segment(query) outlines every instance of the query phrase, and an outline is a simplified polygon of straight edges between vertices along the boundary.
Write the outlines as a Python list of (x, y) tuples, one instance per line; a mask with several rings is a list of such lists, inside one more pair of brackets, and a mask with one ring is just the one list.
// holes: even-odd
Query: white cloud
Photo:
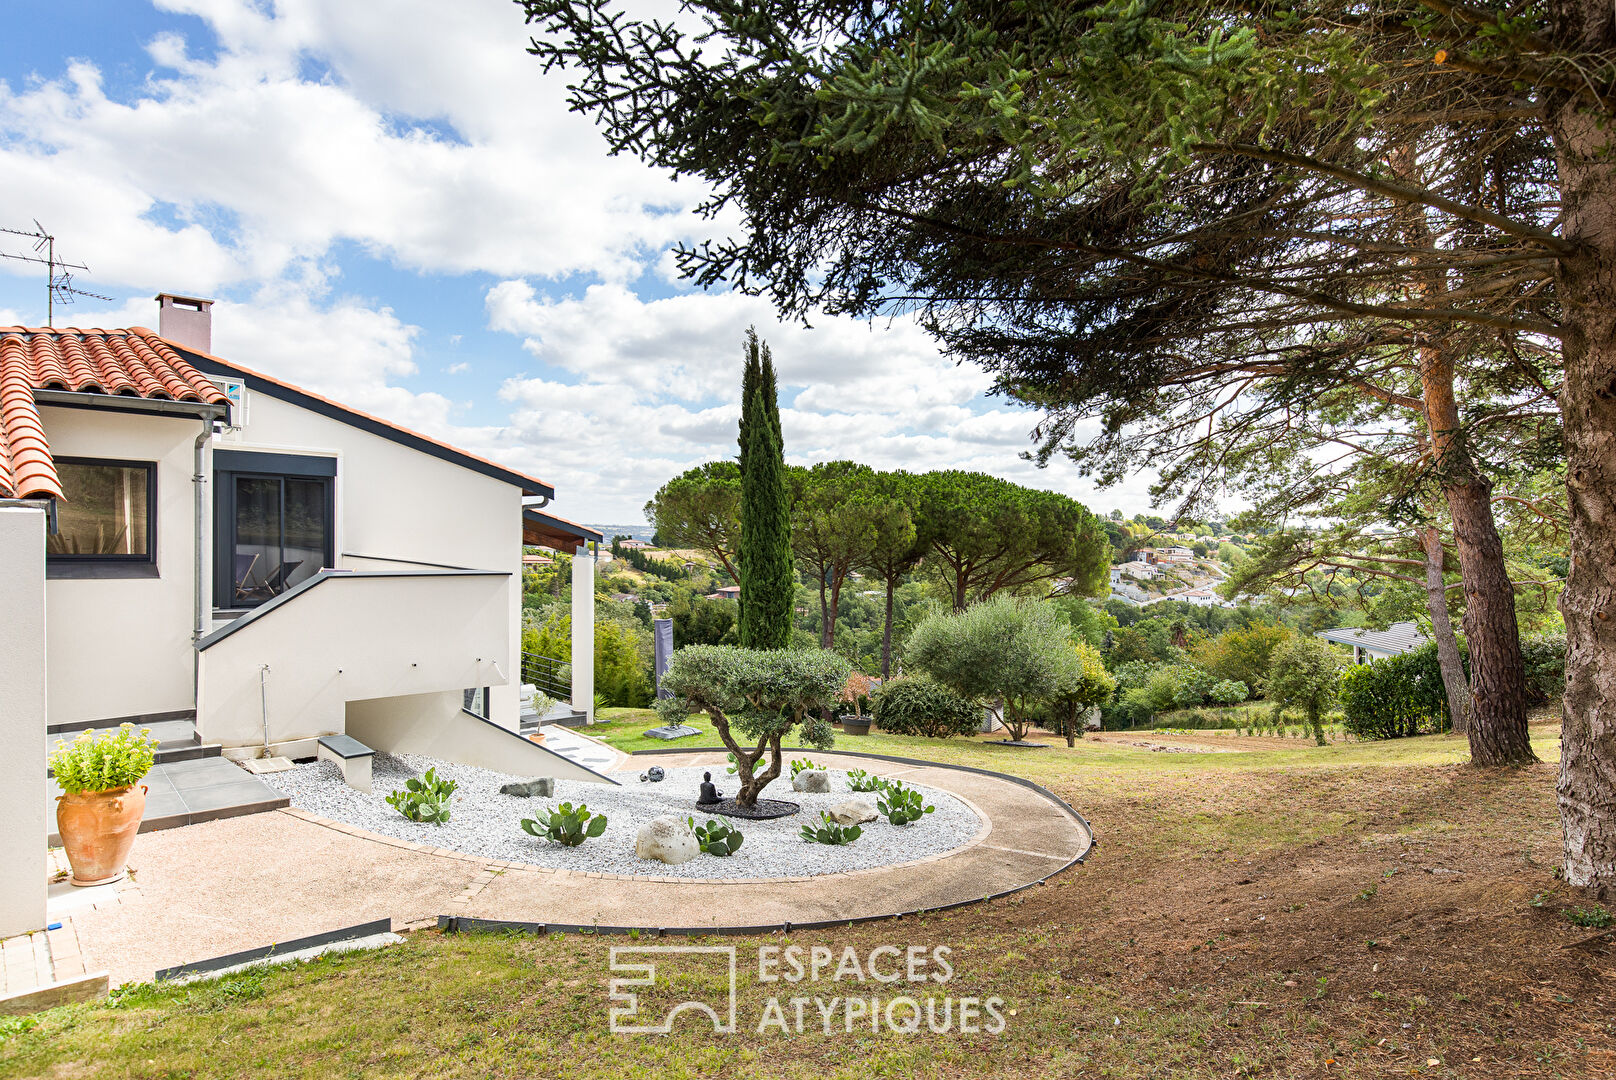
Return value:
[[(0, 88), (0, 200), (52, 221), (74, 220), (77, 251), (105, 281), (146, 286), (160, 268), (168, 286), (206, 292), (285, 273), (297, 260), (322, 258), (335, 241), (349, 241), (406, 267), (441, 272), (629, 277), (695, 225), (688, 208), (700, 194), (626, 158), (609, 158), (588, 119), (567, 113), (563, 76), (548, 75), (522, 49), (526, 36), (517, 8), (503, 0), (458, 3), (451, 18), (432, 0), (359, 5), (282, 0), (271, 15), (247, 0), (187, 0), (164, 5), (207, 18), (223, 48), (214, 61), (195, 60), (181, 38), (164, 34), (149, 47), (154, 69), (135, 101), (109, 99), (95, 66), (75, 61), (61, 77)], [(307, 78), (308, 64), (330, 67), (331, 78)], [(197, 225), (218, 215), (225, 219), (211, 229)]]
[(752, 324), (769, 344), (779, 373), (786, 458), (798, 464), (846, 457), (882, 468), (982, 470), (1038, 487), (1060, 490), (1107, 508), (1113, 503), (1060, 466), (1044, 471), (1020, 459), (1037, 416), (983, 398), (992, 380), (976, 368), (955, 366), (911, 321), (899, 320), (877, 327), (850, 319), (815, 319), (814, 329), (779, 323), (765, 301), (734, 294), (691, 293), (648, 301), (617, 285), (591, 286), (581, 297), (547, 299), (526, 281), (507, 280), (488, 290), (489, 326), (524, 337), (525, 348), (554, 374), (509, 379), (501, 394), (514, 404), (511, 421), (517, 441), (543, 448), (558, 475), (588, 473), (594, 481), (585, 498), (618, 520), (634, 512), (662, 481), (686, 467), (735, 454), (742, 334)]

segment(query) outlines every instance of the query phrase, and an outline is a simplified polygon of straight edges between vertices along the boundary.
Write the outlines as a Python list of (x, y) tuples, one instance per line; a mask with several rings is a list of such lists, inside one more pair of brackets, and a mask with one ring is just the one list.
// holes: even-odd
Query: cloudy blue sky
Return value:
[[(690, 212), (703, 192), (607, 154), (588, 120), (566, 113), (562, 76), (540, 74), (517, 6), (500, 0), (8, 0), (0, 47), (0, 225), (46, 224), (63, 254), (92, 268), (78, 283), (115, 301), (80, 300), (56, 325), (154, 325), (157, 290), (215, 297), (215, 352), (540, 475), (558, 487), (557, 512), (590, 522), (631, 522), (663, 479), (689, 466), (733, 453), (742, 331), (754, 322), (772, 345), (780, 372), (787, 457), (799, 463), (848, 456), (879, 467), (968, 467), (1072, 494), (1101, 509), (1145, 510), (1142, 494), (1094, 491), (1064, 466), (1039, 470), (1018, 459), (1036, 417), (983, 396), (989, 382), (977, 369), (952, 365), (912, 323), (817, 319), (813, 330), (779, 324), (766, 302), (730, 293), (701, 293), (674, 279), (667, 249), (715, 228)], [(0, 322), (41, 325), (46, 314), (40, 268), (0, 259)], [(26, 252), (26, 241), (0, 236), (0, 251)]]

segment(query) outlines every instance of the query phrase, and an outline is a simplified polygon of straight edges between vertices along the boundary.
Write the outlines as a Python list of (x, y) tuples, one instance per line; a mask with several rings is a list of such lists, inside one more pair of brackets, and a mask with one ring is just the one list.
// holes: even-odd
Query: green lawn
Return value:
[[(1555, 879), (1559, 839), (1553, 799), (1555, 728), (1533, 728), (1543, 766), (1489, 773), (1462, 767), (1463, 740), (1439, 737), (1316, 748), (1291, 739), (1247, 753), (1161, 753), (1130, 743), (1171, 741), (1144, 731), (1034, 750), (884, 736), (840, 739), (842, 746), (1003, 769), (1047, 784), (1094, 821), (1102, 843), (1086, 865), (1010, 898), (916, 919), (766, 939), (701, 942), (737, 945), (740, 1032), (722, 1036), (690, 1017), (667, 1036), (617, 1036), (608, 1030), (609, 947), (628, 938), (464, 936), (418, 931), (397, 947), (173, 989), (129, 988), (109, 1002), (0, 1022), (0, 1077), (420, 1077), (839, 1078), (1076, 1077), (1603, 1077), (1616, 1074), (1616, 951), (1562, 914), (1587, 903)], [(803, 1034), (757, 1030), (770, 998), (893, 996), (892, 988), (867, 982), (785, 985), (761, 981), (752, 951), (761, 943), (867, 955), (879, 946), (948, 945), (955, 979), (912, 989), (916, 997), (999, 997), (1006, 1027), (1000, 1034), (822, 1028), (810, 1004)], [(725, 982), (711, 971), (670, 969), (678, 997), (718, 994)], [(594, 732), (632, 749), (646, 717), (620, 714)]]
[[(948, 739), (933, 739), (885, 734), (873, 729), (867, 737), (838, 735), (833, 749), (922, 759), (1009, 772), (1035, 779), (1068, 775), (1088, 769), (1182, 772), (1208, 769), (1254, 771), (1316, 767), (1450, 765), (1468, 761), (1468, 746), (1462, 737), (1434, 735), (1380, 742), (1338, 742), (1316, 748), (1310, 739), (1271, 737), (1239, 738), (1232, 732), (1194, 732), (1192, 741), (1218, 749), (1220, 738), (1246, 749), (1239, 753), (1164, 754), (1125, 744), (1129, 742), (1176, 741), (1158, 730), (1107, 732), (1102, 742), (1088, 737), (1069, 749), (1062, 738), (1042, 734), (1044, 749), (1032, 749), (995, 745), (998, 735)], [(651, 709), (601, 709), (596, 724), (580, 730), (628, 753), (649, 749), (722, 746), (710, 722), (699, 716), (688, 721), (702, 733), (672, 743), (642, 734), (659, 721)], [(1533, 748), (1544, 761), (1558, 761), (1559, 731), (1557, 724), (1539, 723), (1532, 727)], [(784, 749), (814, 751), (792, 736), (783, 743)]]

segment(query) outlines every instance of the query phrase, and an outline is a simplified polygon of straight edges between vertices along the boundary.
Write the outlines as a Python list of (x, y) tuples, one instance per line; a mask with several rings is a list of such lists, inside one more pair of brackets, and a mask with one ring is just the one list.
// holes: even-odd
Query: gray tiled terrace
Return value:
[[(147, 800), (140, 828), (142, 833), (287, 807), (290, 800), (219, 753), (219, 747), (201, 744), (190, 721), (174, 720), (148, 724), (154, 736), (161, 740), (157, 763), (141, 783), (147, 787)], [(47, 818), (54, 824), (56, 800), (63, 792), (52, 777), (47, 788)], [(47, 743), (53, 748), (58, 739), (70, 741), (77, 733), (52, 734)], [(48, 841), (53, 846), (60, 842), (54, 831)]]

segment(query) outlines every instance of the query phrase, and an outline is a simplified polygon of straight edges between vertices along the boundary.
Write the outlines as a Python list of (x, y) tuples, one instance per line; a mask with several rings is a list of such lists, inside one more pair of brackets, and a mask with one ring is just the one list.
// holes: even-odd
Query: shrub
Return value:
[(861, 769), (851, 769), (847, 774), (849, 790), (856, 792), (872, 792), (882, 790), (887, 782), (876, 776)]
[(740, 831), (723, 822), (711, 819), (703, 826), (697, 826), (692, 816), (686, 820), (694, 834), (703, 853), (721, 857), (732, 855), (741, 845), (744, 838)]
[(458, 785), (456, 781), (437, 777), (434, 768), (429, 768), (422, 777), (407, 780), (404, 788), (396, 790), (384, 800), (410, 821), (442, 825), (450, 819), (449, 800)]
[(1565, 687), (1566, 638), (1563, 634), (1535, 634), (1522, 637), (1521, 644), (1528, 694), (1534, 704), (1544, 704), (1562, 695)]
[(893, 781), (886, 785), (885, 789), (877, 804), (878, 809), (893, 825), (901, 826), (918, 820), (926, 814), (934, 812), (935, 807), (931, 805), (923, 805), (923, 798), (918, 790), (906, 787), (901, 782)]
[(912, 677), (891, 682), (881, 689), (875, 700), (874, 717), (881, 731), (893, 734), (934, 738), (945, 738), (974, 734), (981, 726), (983, 711), (979, 704), (930, 679)]
[(828, 812), (821, 812), (820, 823), (817, 827), (805, 824), (801, 828), (801, 837), (806, 842), (837, 846), (849, 844), (856, 840), (862, 833), (862, 828), (857, 825), (842, 826), (834, 821)]
[(1249, 689), (1243, 681), (1225, 679), (1215, 683), (1209, 688), (1207, 695), (1213, 702), (1223, 705), (1234, 705), (1247, 699)]
[(918, 625), (906, 643), (905, 658), (964, 697), (986, 702), (1007, 727), (1013, 741), (1024, 741), (1033, 720), (1029, 712), (1041, 703), (1052, 701), (1080, 675), (1081, 663), (1068, 638), (1066, 626), (1056, 606), (1001, 592), (958, 613), (932, 615)]
[(1291, 628), (1282, 625), (1258, 623), (1242, 629), (1230, 629), (1217, 636), (1197, 643), (1193, 652), (1194, 659), (1217, 680), (1241, 681), (1246, 684), (1249, 693), (1260, 694), (1264, 692), (1264, 683), (1271, 667), (1274, 651), (1294, 637)]
[(1300, 709), (1304, 712), (1318, 745), (1326, 745), (1322, 726), (1322, 716), (1333, 704), (1339, 691), (1342, 663), (1340, 655), (1329, 645), (1316, 637), (1294, 638), (1275, 650), (1267, 684), (1267, 695), (1280, 704)]
[(1434, 642), (1410, 652), (1361, 665), (1350, 666), (1342, 679), (1341, 700), (1345, 729), (1356, 737), (1367, 739), (1387, 739), (1448, 730), (1452, 723)]
[(793, 759), (790, 763), (790, 774), (793, 781), (798, 775), (805, 771), (819, 770), (823, 772), (823, 766), (818, 765), (809, 759)]
[(538, 819), (523, 819), (520, 824), (523, 830), (531, 835), (551, 840), (569, 847), (578, 847), (588, 839), (601, 836), (607, 827), (607, 817), (603, 814), (592, 814), (583, 803), (574, 808), (570, 802), (564, 802)]
[(83, 731), (70, 743), (60, 741), (49, 757), (49, 764), (59, 786), (68, 794), (105, 791), (132, 786), (144, 777), (153, 766), (158, 740), (150, 736), (150, 729), (135, 730), (133, 724), (123, 723), (114, 731)]
[(1054, 730), (1064, 733), (1068, 746), (1074, 746), (1083, 716), (1091, 708), (1105, 705), (1111, 700), (1116, 688), (1116, 679), (1106, 670), (1100, 653), (1086, 642), (1076, 641), (1071, 646), (1078, 660), (1076, 668), (1071, 671), (1067, 681), (1059, 687), (1047, 704), (1054, 715)]
[(1150, 692), (1144, 688), (1134, 688), (1126, 691), (1121, 695), (1117, 706), (1114, 711), (1115, 718), (1125, 727), (1136, 727), (1148, 724), (1156, 711)]
[[(796, 728), (806, 745), (827, 750), (835, 739), (830, 725), (815, 714), (834, 705), (852, 670), (847, 660), (828, 650), (760, 650), (728, 646), (687, 646), (677, 651), (661, 683), (671, 696), (656, 703), (664, 722), (678, 722), (693, 708), (706, 713), (735, 761), (741, 785), (735, 801), (742, 806), (754, 806), (760, 792), (782, 773), (782, 740)], [(770, 764), (760, 773), (754, 770), (767, 752)], [(743, 746), (735, 732), (751, 745)]]

